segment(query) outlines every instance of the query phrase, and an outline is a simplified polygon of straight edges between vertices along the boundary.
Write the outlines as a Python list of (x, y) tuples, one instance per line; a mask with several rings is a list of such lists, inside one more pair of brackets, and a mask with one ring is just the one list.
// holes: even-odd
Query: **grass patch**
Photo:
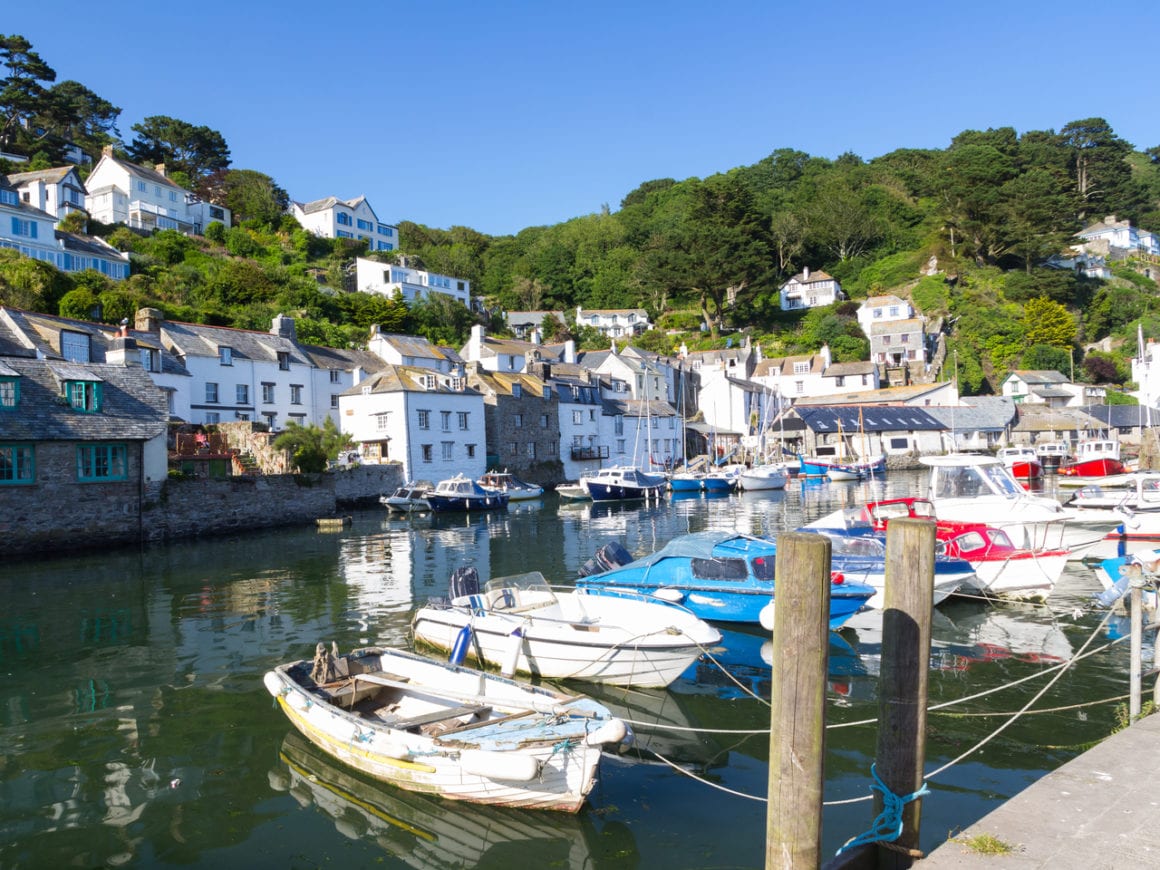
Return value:
[(989, 834), (982, 834), (966, 838), (956, 837), (953, 841), (966, 847), (974, 853), (987, 855), (1004, 855), (1012, 853), (1015, 849), (1011, 845)]

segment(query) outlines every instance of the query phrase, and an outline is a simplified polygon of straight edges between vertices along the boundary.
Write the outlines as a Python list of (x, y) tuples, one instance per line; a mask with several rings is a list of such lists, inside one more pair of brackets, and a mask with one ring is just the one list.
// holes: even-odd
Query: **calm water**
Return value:
[[(922, 476), (903, 473), (882, 484), (794, 484), (784, 493), (664, 502), (655, 506), (519, 505), (506, 515), (396, 519), (365, 511), (341, 534), (298, 529), (130, 552), (5, 565), (0, 583), (0, 868), (135, 866), (297, 867), (756, 867), (764, 863), (765, 804), (718, 790), (657, 761), (607, 757), (587, 808), (575, 817), (459, 806), (376, 786), (321, 758), (297, 738), (260, 683), (263, 672), (279, 662), (311, 656), (315, 642), (407, 644), (410, 613), (430, 595), (444, 593), (450, 569), (470, 561), (484, 578), (538, 569), (555, 582), (567, 578), (605, 541), (616, 537), (639, 555), (683, 532), (720, 528), (775, 535), (841, 505), (918, 492)], [(951, 601), (936, 612), (930, 686), (932, 704), (1039, 672), (1073, 654), (1099, 624), (1100, 615), (1071, 613), (1098, 587), (1088, 569), (1075, 566), (1048, 608)], [(923, 809), (923, 847), (929, 849), (1114, 728), (1114, 704), (1022, 718), (975, 756), (935, 778)], [(602, 691), (598, 695), (628, 718), (684, 728), (767, 730), (769, 693), (768, 638), (758, 630), (727, 632), (722, 660), (729, 674), (703, 663), (667, 691)], [(748, 795), (765, 795), (769, 736), (637, 729), (648, 748), (715, 785)], [(881, 619), (869, 613), (835, 636), (831, 645), (829, 722), (857, 721), (875, 715)], [(1036, 706), (1047, 709), (1127, 692), (1127, 649), (1125, 643), (1075, 665)], [(828, 732), (827, 801), (866, 795), (876, 732), (873, 725)], [(957, 756), (1003, 721), (995, 717), (931, 714), (928, 771)], [(827, 808), (823, 832), (828, 852), (870, 825), (870, 803)], [(1016, 711), (1046, 682), (1045, 677), (954, 709), (971, 713)]]

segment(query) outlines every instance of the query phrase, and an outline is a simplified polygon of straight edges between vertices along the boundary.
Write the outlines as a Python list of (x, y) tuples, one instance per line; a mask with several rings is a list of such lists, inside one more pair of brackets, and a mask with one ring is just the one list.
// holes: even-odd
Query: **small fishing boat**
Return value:
[(521, 672), (552, 679), (576, 679), (628, 686), (652, 688), (666, 687), (722, 636), (719, 632), (686, 609), (657, 599), (633, 594), (605, 595), (591, 589), (552, 589), (539, 571), (493, 579), (480, 590), (478, 573), (469, 566), (452, 574), (450, 601), (433, 600), (416, 612), (411, 625), (416, 640), (451, 653), (452, 662), (461, 662), (465, 656), (502, 669), (505, 675)]
[(832, 480), (860, 480), (885, 473), (885, 456), (879, 456), (863, 459), (843, 459), (836, 457), (809, 457), (799, 456), (800, 474), (806, 477), (826, 477)]
[(784, 489), (787, 483), (789, 475), (787, 467), (784, 463), (764, 463), (742, 471), (739, 476), (739, 488), (746, 492)]
[(1101, 519), (1117, 525), (1085, 555), (1088, 560), (1100, 560), (1128, 554), (1160, 545), (1160, 472), (1138, 472), (1117, 477), (1117, 489), (1106, 488), (1102, 485), (1092, 484), (1075, 491), (1064, 503), (1082, 517), (1094, 520)]
[(692, 472), (687, 471), (673, 473), (669, 479), (669, 488), (674, 493), (680, 493), (701, 492), (704, 488), (704, 474), (701, 472)]
[(409, 482), (398, 488), (389, 496), (385, 495), (380, 497), (380, 501), (389, 511), (399, 513), (407, 513), (427, 511), (431, 509), (425, 497), (426, 493), (433, 488), (433, 483), (425, 480)]
[(1054, 473), (1058, 471), (1059, 467), (1067, 462), (1070, 456), (1070, 446), (1064, 441), (1053, 441), (1036, 445), (1035, 450), (1041, 466), (1045, 473)]
[(1060, 466), (1059, 475), (1079, 477), (1101, 477), (1126, 473), (1128, 469), (1120, 459), (1120, 444), (1115, 439), (1091, 438), (1079, 441), (1076, 446), (1074, 459)]
[(587, 501), (592, 499), (582, 481), (580, 482), (567, 482), (557, 485), (554, 490), (561, 500), (566, 501)]
[[(681, 604), (703, 619), (726, 622), (760, 623), (762, 612), (774, 598), (775, 542), (733, 532), (707, 531), (678, 536), (654, 553), (630, 562), (631, 556), (617, 543), (608, 544), (581, 570), (584, 575), (576, 580), (576, 587), (603, 590), (629, 590)], [(865, 605), (874, 594), (873, 588), (859, 583), (846, 583), (836, 564), (831, 587), (830, 628), (836, 628)]]
[(363, 648), (341, 656), (319, 644), (314, 658), (278, 666), (265, 674), (264, 684), (293, 726), (315, 745), (343, 763), (389, 784), (450, 799), (525, 808), (577, 812), (594, 784), (602, 746), (621, 742), (627, 734), (626, 725), (593, 700), (519, 682), (496, 675), (431, 660), (407, 651), (385, 648)]
[(488, 491), (506, 494), (511, 501), (529, 500), (541, 497), (544, 491), (542, 486), (525, 482), (509, 472), (489, 472), (479, 479), (479, 486)]
[(1040, 478), (1043, 473), (1043, 468), (1039, 457), (1034, 448), (1027, 446), (1001, 448), (996, 455), (1010, 471), (1015, 478), (1023, 480), (1034, 480)]
[(509, 501), (508, 494), (485, 490), (473, 480), (461, 474), (442, 481), (433, 489), (427, 491), (423, 496), (433, 512), (452, 512), (502, 510), (507, 508)]
[(600, 470), (592, 476), (581, 479), (593, 501), (621, 501), (659, 499), (663, 496), (666, 484), (664, 476), (650, 475), (632, 466), (615, 466)]
[(738, 484), (739, 470), (736, 466), (727, 468), (717, 468), (706, 472), (702, 480), (704, 490), (708, 493), (727, 493), (735, 491)]

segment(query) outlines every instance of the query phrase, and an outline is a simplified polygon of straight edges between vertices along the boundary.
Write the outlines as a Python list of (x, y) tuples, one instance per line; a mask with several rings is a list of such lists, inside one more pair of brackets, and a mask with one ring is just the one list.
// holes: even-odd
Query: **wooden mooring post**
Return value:
[[(878, 689), (879, 701), (876, 770), (883, 783), (897, 796), (906, 797), (922, 787), (925, 758), (926, 712), (932, 614), (936, 526), (931, 520), (908, 519), (891, 520), (887, 532), (881, 668)], [(921, 798), (903, 806), (901, 836), (890, 845), (868, 844), (848, 851), (825, 864), (826, 870), (879, 870), (911, 867), (918, 854), (921, 808)], [(883, 811), (883, 800), (876, 792), (872, 817), (876, 818)]]
[(824, 778), (826, 677), (828, 673), (831, 541), (823, 535), (791, 532), (778, 535), (775, 569), (776, 583), (773, 642), (770, 748), (765, 867), (769, 870), (813, 870), (821, 864), (821, 824)]

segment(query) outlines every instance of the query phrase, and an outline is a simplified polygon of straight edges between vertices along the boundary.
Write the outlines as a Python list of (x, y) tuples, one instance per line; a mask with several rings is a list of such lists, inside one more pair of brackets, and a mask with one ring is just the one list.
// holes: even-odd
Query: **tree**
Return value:
[(326, 470), (328, 461), (336, 459), (341, 451), (349, 449), (353, 444), (350, 436), (338, 430), (332, 419), (328, 416), (321, 427), (314, 424), (303, 426), (294, 422), (288, 423), (285, 430), (273, 441), (274, 449), (289, 451), (293, 465), (302, 473), (318, 473)]
[(1009, 249), (1023, 259), (1025, 271), (1030, 274), (1033, 266), (1062, 250), (1073, 234), (1072, 218), (1069, 212), (1070, 201), (1055, 179), (1047, 170), (1035, 168), (1018, 175), (1003, 186), (1003, 211), (1006, 217), (1005, 228)]
[(166, 116), (149, 116), (131, 128), (137, 135), (128, 148), (129, 155), (134, 161), (165, 165), (167, 171), (174, 170), (186, 172), (195, 183), (213, 171), (227, 169), (230, 163), (230, 151), (221, 133), (206, 126), (196, 126), (182, 120)]
[(1032, 345), (1041, 344), (1066, 349), (1074, 345), (1077, 337), (1075, 320), (1063, 305), (1045, 297), (1028, 300), (1024, 307), (1023, 322), (1027, 344)]
[(1070, 377), (1071, 355), (1067, 350), (1046, 344), (1038, 343), (1030, 346), (1024, 353), (1022, 357), (1022, 368), (1034, 371), (1058, 371), (1066, 377)]
[(0, 35), (0, 64), (7, 69), (7, 74), (0, 84), (0, 146), (10, 147), (25, 125), (43, 106), (45, 91), (43, 82), (55, 82), (56, 73), (32, 48), (31, 43), (22, 36), (14, 34), (9, 36)]
[(1071, 122), (1060, 130), (1061, 140), (1070, 152), (1070, 170), (1080, 202), (1078, 217), (1082, 220), (1089, 214), (1102, 214), (1117, 205), (1131, 179), (1131, 169), (1126, 160), (1132, 149), (1128, 143), (1116, 136), (1108, 122), (1101, 118), (1090, 118)]
[(950, 149), (944, 154), (938, 184), (944, 224), (948, 234), (952, 257), (956, 257), (962, 244), (979, 265), (993, 264), (1005, 250), (1003, 222), (1005, 215), (1001, 190), (1016, 173), (1011, 159), (990, 145), (965, 144)]
[(40, 135), (57, 137), (61, 141), (75, 144), (91, 155), (98, 153), (105, 145), (113, 143), (118, 137), (116, 123), (121, 110), (80, 83), (72, 80), (66, 80), (55, 85), (46, 92), (42, 108), (38, 112), (35, 119), (36, 125), (45, 131)]
[(229, 208), (236, 222), (247, 220), (259, 221), (272, 227), (277, 226), (289, 204), (289, 194), (276, 184), (270, 176), (254, 170), (242, 169), (219, 169), (207, 175), (197, 184), (198, 191), (205, 199)]

